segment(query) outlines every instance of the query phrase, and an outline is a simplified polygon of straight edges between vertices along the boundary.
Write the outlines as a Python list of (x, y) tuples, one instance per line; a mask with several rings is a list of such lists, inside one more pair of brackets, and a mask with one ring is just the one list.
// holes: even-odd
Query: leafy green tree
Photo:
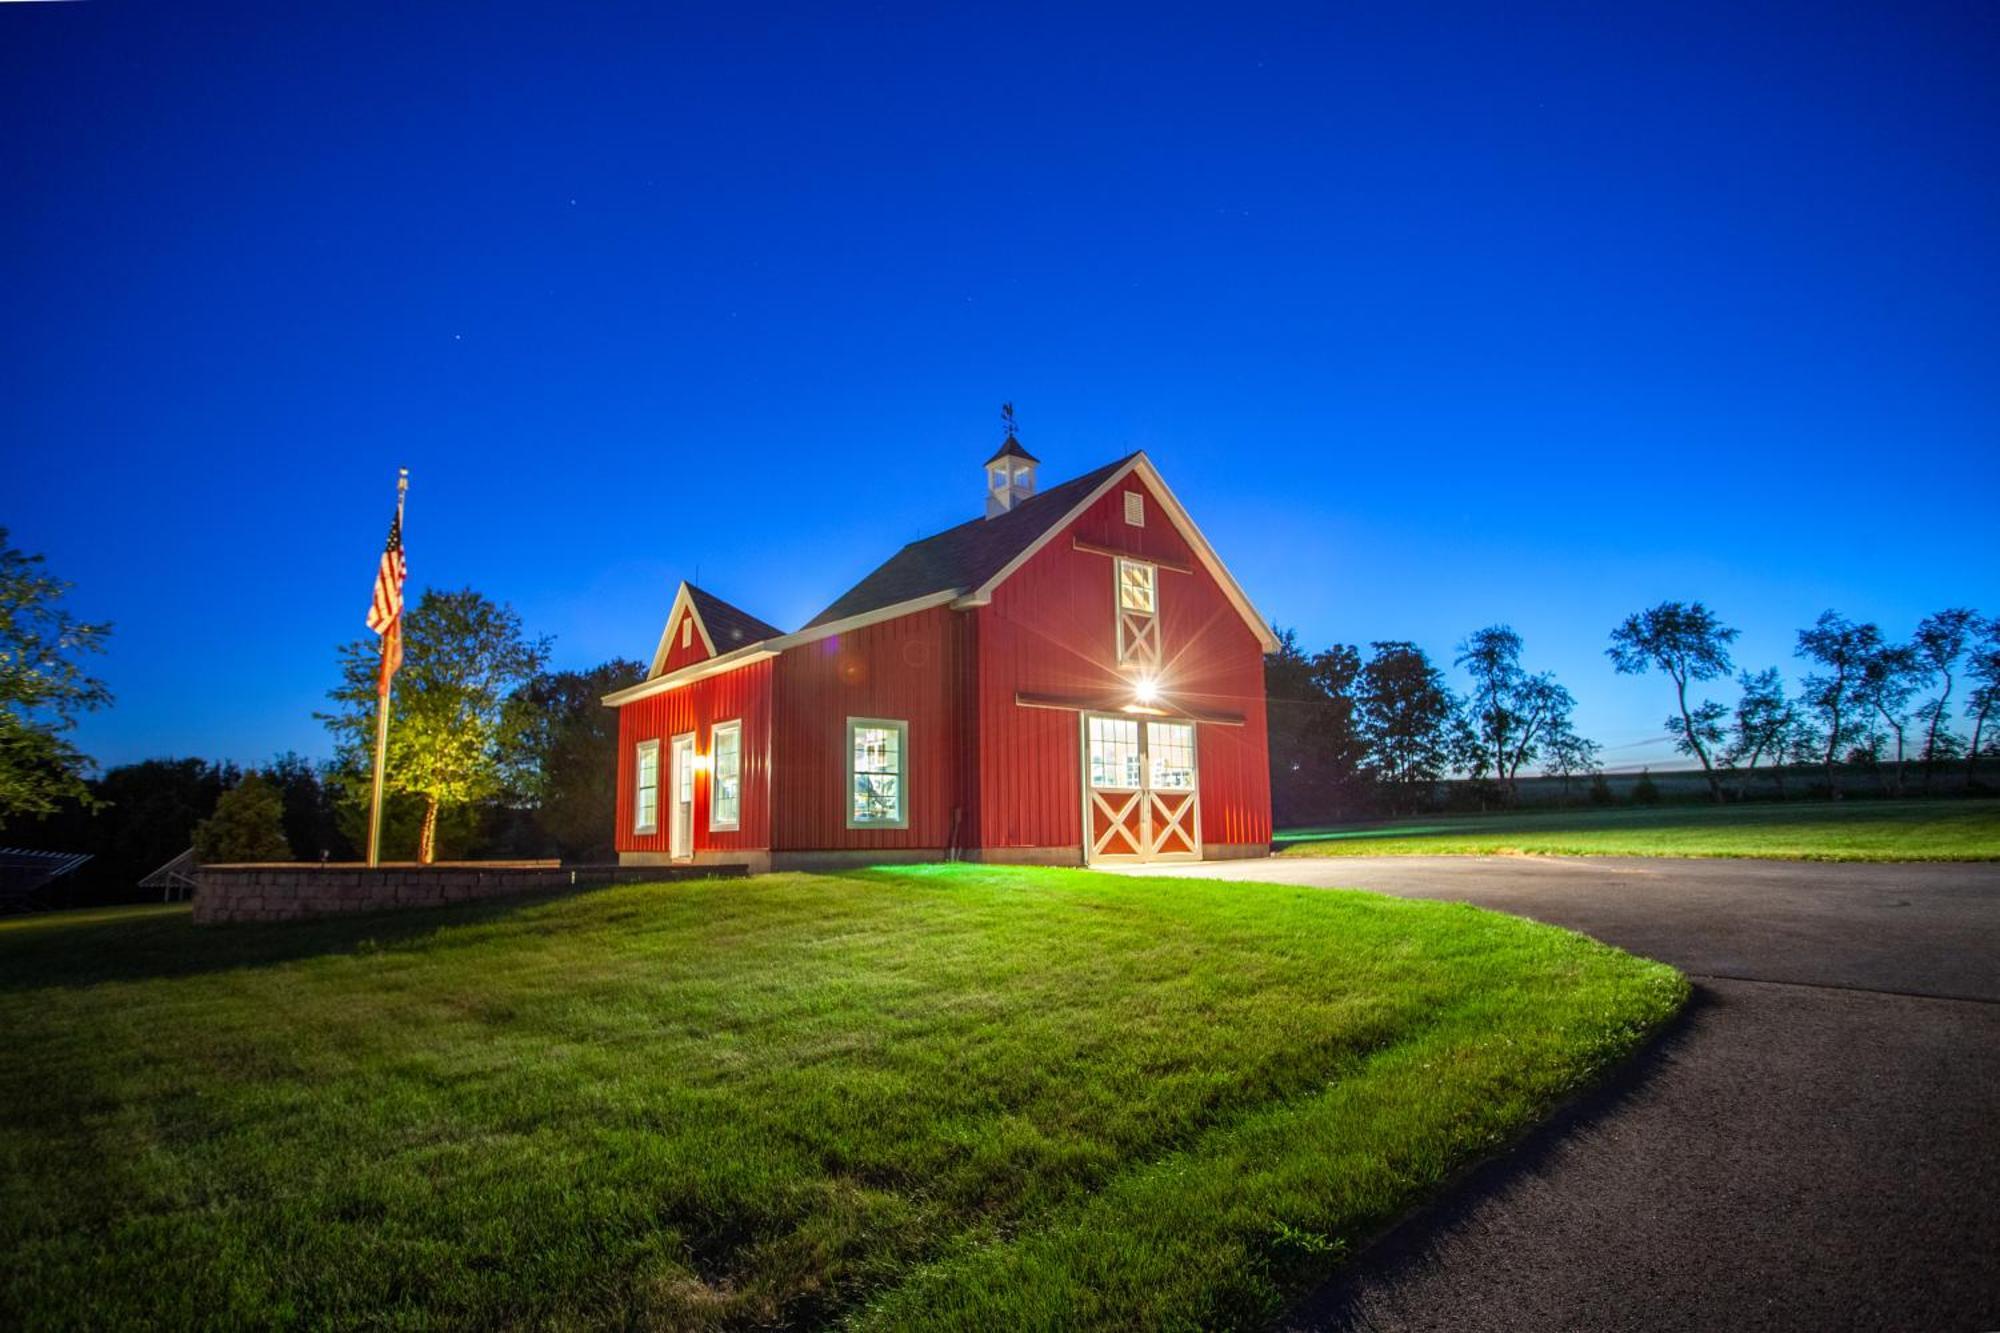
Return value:
[(1668, 676), (1676, 688), (1677, 714), (1666, 721), (1666, 729), (1675, 735), (1676, 749), (1700, 761), (1714, 801), (1720, 803), (1725, 795), (1709, 753), (1723, 744), (1726, 708), (1710, 700), (1691, 705), (1688, 695), (1689, 684), (1726, 676), (1733, 670), (1728, 648), (1740, 632), (1723, 624), (1703, 603), (1668, 601), (1630, 616), (1613, 631), (1607, 654), (1620, 674), (1640, 675), (1655, 667)]
[(1275, 818), (1282, 824), (1307, 823), (1348, 813), (1364, 801), (1364, 748), (1355, 724), (1355, 688), (1361, 665), (1357, 649), (1338, 644), (1308, 658), (1293, 631), (1274, 628), (1280, 647), (1265, 658), (1267, 720)]
[(1911, 719), (1910, 702), (1914, 695), (1928, 683), (1928, 670), (1915, 645), (1877, 642), (1864, 656), (1856, 692), (1857, 701), (1872, 711), (1886, 731), (1886, 738), (1894, 742), (1893, 793), (1901, 797), (1905, 788), (1906, 732)]
[(1458, 717), (1458, 704), (1442, 673), (1419, 647), (1406, 641), (1377, 641), (1358, 681), (1356, 719), (1370, 769), (1395, 806), (1415, 805), (1418, 792), (1427, 797), (1453, 764), (1454, 727)]
[(71, 586), (47, 573), (43, 556), (28, 554), (10, 545), (6, 528), (0, 528), (0, 826), (21, 815), (50, 815), (66, 800), (88, 802), (93, 798), (85, 777), (92, 763), (68, 737), (82, 713), (107, 706), (112, 698), (104, 683), (83, 670), (82, 655), (102, 651), (111, 626), (79, 621), (60, 605)]
[(1820, 723), (1819, 732), (1824, 748), (1820, 757), (1830, 797), (1840, 796), (1836, 767), (1843, 744), (1854, 744), (1854, 712), (1862, 705), (1858, 697), (1862, 672), (1868, 659), (1882, 643), (1879, 628), (1872, 624), (1857, 625), (1834, 610), (1823, 612), (1812, 628), (1799, 631), (1795, 655), (1825, 668), (1804, 678), (1801, 697)]
[(1969, 786), (1974, 781), (1977, 761), (1993, 748), (1992, 739), (1985, 739), (1989, 722), (2000, 708), (2000, 616), (1980, 622), (1977, 638), (1968, 651), (1966, 675), (1977, 684), (1968, 694), (1967, 713), (1972, 725), (1967, 751), (1966, 778)]
[(1772, 761), (1781, 798), (1783, 793), (1783, 766), (1792, 750), (1798, 723), (1796, 706), (1786, 696), (1781, 674), (1775, 667), (1753, 674), (1745, 670), (1739, 677), (1741, 692), (1735, 711), (1726, 762), (1743, 770), (1746, 785), (1752, 780), (1759, 761), (1768, 758)]
[(1949, 729), (1950, 705), (1956, 682), (1956, 672), (1969, 647), (1973, 646), (1980, 621), (1978, 614), (1969, 608), (1954, 608), (1931, 614), (1920, 622), (1913, 641), (1915, 651), (1931, 678), (1942, 682), (1942, 689), (1919, 710), (1926, 730), (1920, 757), (1924, 767), (1923, 790), (1929, 794), (1937, 762), (1955, 754), (1957, 741)]
[(1489, 761), (1494, 778), (1504, 783), (1510, 800), (1518, 798), (1517, 774), (1521, 766), (1535, 762), (1550, 739), (1568, 728), (1574, 697), (1548, 673), (1528, 673), (1521, 665), (1522, 638), (1507, 625), (1494, 625), (1476, 632), (1461, 644), (1455, 663), (1469, 673), (1474, 685), (1467, 703), (1468, 722), (1482, 754), (1479, 769)]
[(347, 860), (353, 856), (353, 844), (342, 829), (333, 785), (327, 781), (316, 763), (293, 752), (287, 752), (274, 758), (263, 771), (263, 778), (278, 790), (282, 801), (284, 833), (296, 860), (309, 861), (322, 859)]
[(1572, 780), (1585, 776), (1599, 781), (1602, 775), (1599, 760), (1601, 746), (1575, 732), (1565, 720), (1561, 728), (1552, 734), (1543, 748), (1542, 768), (1545, 773), (1561, 780), (1561, 800), (1567, 804)]
[(207, 864), (276, 861), (288, 860), (292, 854), (283, 829), (283, 802), (279, 789), (254, 770), (219, 798), (214, 813), (195, 827), (193, 841), (197, 862)]
[(508, 728), (512, 732), (510, 788), (534, 805), (537, 823), (565, 857), (581, 859), (610, 856), (614, 844), (616, 783), (619, 761), (617, 712), (602, 705), (602, 696), (643, 680), (646, 668), (636, 661), (617, 659), (588, 670), (541, 673), (522, 686), (509, 701)]
[[(441, 811), (464, 808), (501, 790), (515, 738), (504, 724), (508, 698), (544, 668), (549, 640), (527, 638), (517, 613), (471, 589), (443, 592), (428, 588), (404, 614), (404, 663), (394, 682), (384, 788), (411, 797), (421, 808), (416, 851), (420, 864), (434, 861)], [(367, 792), (375, 732), (377, 641), (371, 637), (343, 645), (339, 651), (341, 684), (329, 693), (338, 710), (319, 715), (334, 737), (345, 790)]]

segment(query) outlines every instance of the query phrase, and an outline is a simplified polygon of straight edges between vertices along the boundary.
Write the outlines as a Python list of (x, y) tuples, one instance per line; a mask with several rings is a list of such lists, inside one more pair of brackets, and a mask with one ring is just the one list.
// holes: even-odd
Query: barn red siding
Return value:
[[(963, 806), (963, 741), (956, 704), (962, 664), (960, 614), (937, 608), (792, 647), (779, 656), (773, 678), (777, 743), (773, 755), (773, 850), (861, 850), (940, 849), (951, 845), (953, 814)], [(907, 829), (848, 829), (847, 723), (850, 716), (896, 719), (908, 722), (906, 779), (909, 817)]]
[[(770, 847), (770, 760), (772, 745), (772, 661), (767, 659), (626, 704), (619, 709), (619, 761), (616, 850), (666, 853), (671, 849), (668, 798), (668, 742), (673, 736), (694, 731), (696, 753), (703, 758), (712, 754), (712, 728), (715, 723), (742, 720), (742, 812), (737, 831), (712, 831), (708, 828), (711, 772), (698, 767), (695, 774), (692, 846), (695, 852), (761, 849)], [(655, 738), (661, 742), (661, 812), (656, 833), (638, 834), (632, 832), (636, 745)]]
[[(703, 640), (699, 623), (695, 621), (692, 609), (685, 609), (669, 628), (667, 637), (668, 651), (664, 662), (663, 673), (706, 660), (711, 656)], [(682, 624), (689, 625), (689, 645), (685, 648), (681, 647)]]
[[(1130, 695), (1130, 678), (1116, 669), (1114, 559), (1075, 548), (1074, 539), (1192, 567), (1191, 574), (1161, 569), (1157, 580), (1164, 659), (1158, 682), (1165, 699), (1202, 711), (1243, 715), (1243, 727), (1199, 724), (1197, 740), (1204, 843), (1269, 843), (1270, 825), (1261, 645), (1140, 478), (1129, 475), (999, 586), (979, 614), (977, 672), (981, 745), (978, 760), (979, 820), (984, 845), (992, 847), (1082, 847), (1081, 727), (1075, 712), (1020, 707), (1016, 692), (1072, 696)], [(1131, 490), (1146, 495), (1144, 527), (1124, 523), (1124, 495)]]

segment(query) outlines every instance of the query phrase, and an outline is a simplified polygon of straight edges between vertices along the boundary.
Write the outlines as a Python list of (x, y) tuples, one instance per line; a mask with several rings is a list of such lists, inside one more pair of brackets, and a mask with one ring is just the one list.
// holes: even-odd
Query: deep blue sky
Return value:
[(748, 17), (751, 7), (132, 5), (0, 5), (0, 522), (77, 584), (75, 610), (117, 622), (104, 673), (119, 697), (80, 737), (107, 764), (166, 752), (241, 759), (329, 748), (310, 715), (333, 676), (333, 645), (358, 633), (400, 463), (413, 469), (408, 533), (414, 582), (474, 586), (512, 602), (570, 666), (649, 651), (682, 574), (785, 626), (797, 625), (899, 544), (974, 515), (1000, 400), (1013, 400), (1049, 483), (1137, 446), (1149, 450), (1265, 613), (1311, 643), (1411, 637), (1444, 658), (1469, 629), (1506, 619), (1579, 696), (1578, 721), (1618, 765), (1663, 761), (1661, 682), (1613, 677), (1601, 649), (1624, 612), (1665, 597), (1702, 597), (1743, 630), (1742, 661), (1789, 664), (1793, 631), (1831, 604), (1901, 635), (1939, 605), (2000, 606), (1994, 515), (2000, 436), (2000, 11), (1989, 5), (1660, 8), (1199, 7), (866, 9)]

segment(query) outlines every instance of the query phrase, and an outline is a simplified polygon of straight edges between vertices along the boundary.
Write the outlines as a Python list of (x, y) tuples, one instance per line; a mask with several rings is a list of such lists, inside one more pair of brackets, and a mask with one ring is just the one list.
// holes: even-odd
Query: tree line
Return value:
[[(1619, 675), (1659, 674), (1671, 688), (1672, 709), (1662, 725), (1677, 752), (1696, 762), (1714, 802), (1746, 788), (1762, 769), (1783, 797), (1786, 770), (1809, 764), (1821, 774), (1813, 794), (1840, 797), (1853, 771), (1874, 771), (1889, 794), (1933, 793), (1940, 773), (1960, 764), (1966, 785), (1977, 786), (1979, 761), (2000, 755), (2000, 619), (1959, 607), (1925, 616), (1907, 641), (1892, 639), (1878, 626), (1829, 610), (1797, 635), (1795, 655), (1808, 669), (1791, 694), (1778, 666), (1739, 670), (1730, 651), (1740, 634), (1701, 602), (1668, 601), (1629, 616), (1611, 629), (1606, 655)], [(1458, 689), (1421, 647), (1407, 641), (1374, 641), (1365, 660), (1357, 646), (1337, 644), (1308, 656), (1294, 632), (1274, 627), (1280, 644), (1265, 662), (1274, 817), (1280, 825), (1328, 821), (1372, 812), (1409, 813), (1437, 807), (1449, 779), (1461, 798), (1484, 807), (1516, 802), (1524, 773), (1588, 782), (1593, 800), (1609, 800), (1597, 743), (1577, 733), (1572, 722), (1574, 696), (1550, 673), (1525, 666), (1522, 636), (1504, 624), (1482, 628), (1459, 642), (1451, 664), (1465, 675)], [(1736, 687), (1734, 703), (1705, 696), (1711, 684), (1727, 679)]]

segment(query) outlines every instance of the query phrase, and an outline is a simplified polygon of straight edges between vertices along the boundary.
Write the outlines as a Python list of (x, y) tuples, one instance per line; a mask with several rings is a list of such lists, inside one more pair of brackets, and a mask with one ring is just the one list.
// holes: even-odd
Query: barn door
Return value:
[(1192, 723), (1147, 721), (1117, 715), (1085, 714), (1083, 722), (1086, 860), (1093, 863), (1200, 859), (1199, 811), (1195, 761), (1195, 731)]

